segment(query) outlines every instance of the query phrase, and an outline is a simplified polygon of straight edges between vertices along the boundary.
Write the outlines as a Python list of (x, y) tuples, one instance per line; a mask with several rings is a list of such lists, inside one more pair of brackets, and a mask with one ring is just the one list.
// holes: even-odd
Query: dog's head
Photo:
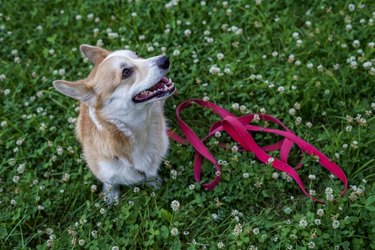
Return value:
[(54, 87), (63, 94), (83, 102), (89, 106), (99, 109), (109, 109), (113, 111), (117, 109), (141, 109), (148, 106), (152, 102), (165, 99), (174, 93), (175, 87), (171, 80), (165, 77), (170, 65), (168, 57), (164, 56), (157, 56), (145, 59), (140, 57), (135, 53), (129, 50), (120, 50), (112, 52), (106, 50), (98, 47), (87, 45), (80, 45), (81, 53), (96, 65), (87, 78), (73, 82), (62, 80), (57, 80), (53, 82)]

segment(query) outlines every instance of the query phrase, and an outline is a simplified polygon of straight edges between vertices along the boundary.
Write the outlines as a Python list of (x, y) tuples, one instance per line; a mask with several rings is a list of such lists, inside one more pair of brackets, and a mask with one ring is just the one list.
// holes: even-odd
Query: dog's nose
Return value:
[(164, 70), (168, 69), (170, 65), (169, 58), (167, 56), (163, 56), (159, 58), (158, 58), (156, 62), (157, 66), (161, 69), (165, 69)]

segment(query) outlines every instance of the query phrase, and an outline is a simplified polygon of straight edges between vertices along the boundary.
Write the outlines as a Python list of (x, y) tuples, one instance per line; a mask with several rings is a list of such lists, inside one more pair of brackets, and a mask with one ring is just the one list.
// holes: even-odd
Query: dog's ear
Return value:
[(91, 105), (94, 104), (95, 100), (95, 95), (94, 90), (86, 86), (83, 81), (69, 82), (70, 81), (60, 80), (54, 80), (53, 84), (56, 90), (65, 95), (80, 101)]
[(97, 64), (104, 60), (110, 53), (110, 51), (108, 51), (99, 47), (83, 44), (80, 46), (80, 50), (84, 57), (88, 58), (89, 60), (95, 64)]

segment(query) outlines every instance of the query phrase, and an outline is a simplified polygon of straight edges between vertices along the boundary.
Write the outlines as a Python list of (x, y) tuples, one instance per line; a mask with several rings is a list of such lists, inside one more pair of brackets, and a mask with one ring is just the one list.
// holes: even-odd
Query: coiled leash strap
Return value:
[[(167, 132), (169, 137), (180, 144), (191, 144), (196, 150), (194, 158), (194, 175), (195, 181), (199, 183), (201, 180), (201, 172), (203, 159), (210, 161), (216, 169), (216, 176), (211, 182), (202, 184), (203, 188), (207, 190), (212, 190), (221, 181), (221, 171), (220, 166), (214, 157), (204, 144), (207, 139), (215, 135), (216, 132), (224, 131), (245, 150), (253, 153), (260, 162), (267, 164), (279, 171), (284, 172), (290, 176), (297, 183), (304, 194), (315, 201), (320, 203), (324, 202), (311, 196), (305, 187), (299, 175), (296, 170), (302, 166), (302, 161), (294, 168), (288, 164), (288, 158), (290, 151), (295, 144), (301, 152), (317, 158), (320, 164), (341, 181), (344, 185), (344, 190), (340, 193), (343, 197), (348, 187), (347, 178), (343, 170), (336, 164), (312, 145), (298, 137), (279, 120), (269, 115), (261, 114), (249, 114), (238, 117), (226, 110), (210, 102), (199, 99), (192, 99), (183, 102), (177, 107), (176, 111), (177, 121), (186, 139), (169, 130)], [(212, 110), (215, 114), (219, 115), (222, 119), (211, 126), (208, 134), (201, 140), (193, 131), (180, 117), (180, 113), (191, 105), (196, 104), (204, 108)], [(257, 144), (250, 132), (259, 132), (275, 134), (285, 138), (276, 143), (267, 146), (261, 147)], [(278, 124), (283, 130), (262, 127), (250, 124), (255, 120), (262, 120)], [(267, 152), (280, 150), (280, 160), (270, 156)]]

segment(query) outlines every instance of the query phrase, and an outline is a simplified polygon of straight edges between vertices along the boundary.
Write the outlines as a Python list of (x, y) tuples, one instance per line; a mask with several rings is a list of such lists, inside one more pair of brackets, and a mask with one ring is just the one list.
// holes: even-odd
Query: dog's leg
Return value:
[(119, 201), (120, 191), (120, 185), (116, 184), (103, 183), (103, 187), (102, 191), (104, 195), (104, 199), (107, 204), (109, 205), (113, 203), (115, 203)]
[(145, 182), (146, 185), (153, 188), (157, 190), (161, 188), (163, 181), (161, 177), (159, 176), (157, 172), (158, 168), (153, 168), (153, 171), (149, 171), (146, 173), (145, 174), (146, 177)]

